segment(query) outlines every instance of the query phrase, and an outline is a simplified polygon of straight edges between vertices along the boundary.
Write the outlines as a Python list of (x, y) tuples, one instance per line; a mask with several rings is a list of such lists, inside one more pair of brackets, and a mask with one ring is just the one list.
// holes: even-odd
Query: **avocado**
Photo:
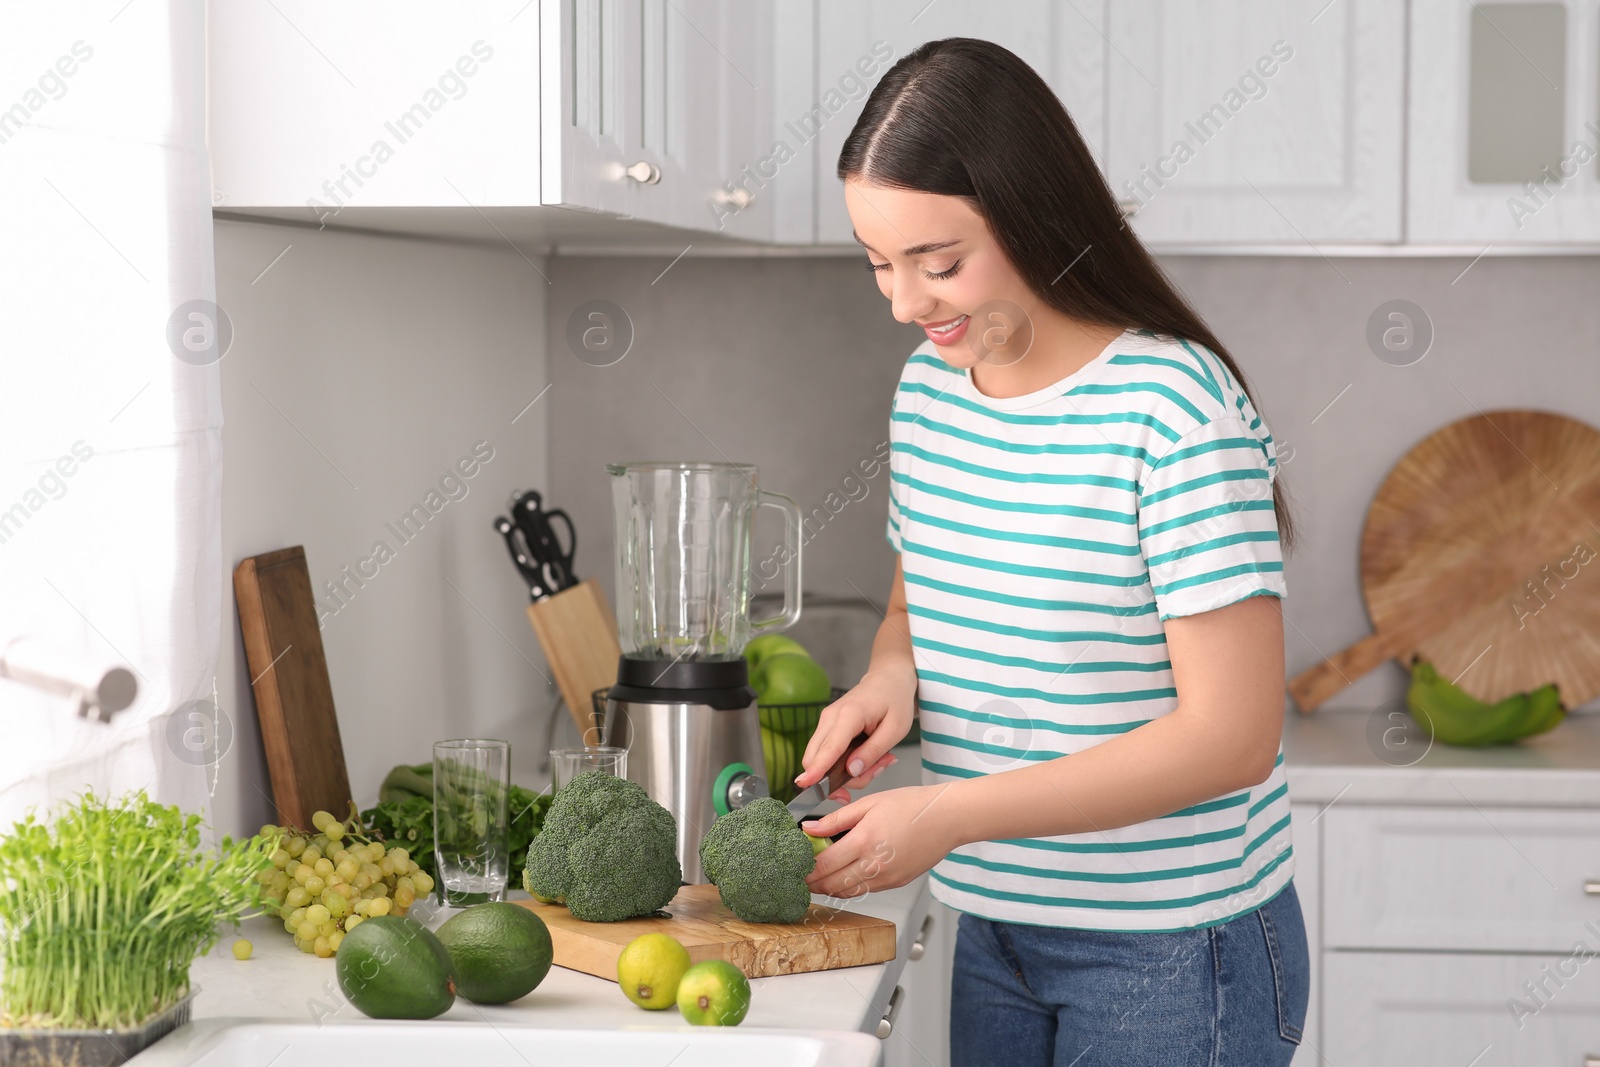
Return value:
[(447, 920), (436, 933), (449, 955), (458, 993), (475, 1004), (505, 1004), (529, 994), (544, 978), (552, 965), (552, 941), (544, 920), (525, 907), (505, 902), (491, 902), (472, 906)]
[(346, 934), (336, 954), (336, 974), (342, 992), (358, 1010), (370, 1017), (384, 1019), (430, 1019), (450, 1009), (455, 996), (450, 955), (436, 936), (413, 918), (388, 915), (368, 919)]

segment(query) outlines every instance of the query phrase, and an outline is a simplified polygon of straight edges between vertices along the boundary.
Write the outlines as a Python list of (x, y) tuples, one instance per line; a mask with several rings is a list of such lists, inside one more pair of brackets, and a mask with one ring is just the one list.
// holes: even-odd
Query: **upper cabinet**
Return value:
[(213, 203), (219, 208), (285, 207), (303, 209), (309, 221), (331, 221), (346, 206), (538, 204), (540, 157), (540, 42), (538, 6), (521, 13), (513, 0), (461, 5), (359, 0), (330, 4), (313, 0), (217, 0), (208, 6), (208, 138), (213, 174)]
[[(687, 230), (708, 230), (730, 237), (762, 240), (771, 238), (772, 203), (741, 174), (766, 150), (771, 93), (770, 46), (773, 10), (769, 4), (727, 0), (564, 0), (545, 6), (559, 9), (562, 17), (595, 22), (609, 14), (616, 38), (589, 49), (587, 54), (612, 57), (623, 66), (609, 77), (601, 71), (585, 78), (592, 91), (619, 96), (614, 108), (622, 136), (602, 141), (605, 158), (582, 163), (581, 145), (589, 133), (582, 125), (565, 127), (561, 149), (559, 196), (547, 192), (543, 203), (582, 207), (595, 206), (589, 191), (605, 183), (611, 164), (619, 164), (631, 199), (630, 216)], [(566, 88), (566, 62), (543, 83), (551, 95)], [(612, 32), (597, 24), (593, 33)]]
[(1060, 3), (1050, 0), (1010, 0), (1003, 4), (970, 0), (815, 0), (814, 106), (820, 121), (814, 141), (816, 222), (814, 240), (823, 244), (852, 244), (851, 227), (835, 170), (843, 142), (860, 114), (867, 94), (889, 67), (925, 41), (966, 35), (991, 40), (1015, 52), (1041, 75), (1061, 99), (1097, 160), (1104, 166), (1106, 49), (1103, 2)]
[(232, 0), (210, 4), (210, 141), (216, 206), (221, 209), (300, 208), (311, 221), (338, 223), (345, 208), (472, 208), (564, 206), (751, 240), (771, 239), (773, 207), (738, 184), (741, 168), (767, 149), (773, 10), (769, 4), (716, 0), (497, 0), (442, 6), (415, 0), (350, 0), (333, 6), (308, 0)]
[(1528, 247), (1600, 242), (1600, 0), (855, 0), (489, 0), (453, 5), (417, 0), (212, 0), (209, 9), (210, 146), (217, 208), (395, 230), (627, 244), (729, 239), (766, 244), (852, 246), (836, 165), (842, 144), (885, 71), (925, 41), (954, 35), (985, 38), (1006, 46), (1035, 68), (1062, 100), (1140, 236), (1159, 251), (1239, 248), (1293, 250), (1414, 244)]
[(1108, 179), (1117, 197), (1134, 210), (1133, 229), (1155, 245), (1247, 243), (1284, 245), (1397, 242), (1402, 238), (1404, 3), (1387, 0), (1115, 0), (1108, 12)]
[(1600, 190), (1595, 159), (1600, 149), (1600, 2), (1411, 0), (1412, 40), (1408, 181), (1408, 241), (1427, 243), (1468, 243), (1502, 246), (1600, 241)]

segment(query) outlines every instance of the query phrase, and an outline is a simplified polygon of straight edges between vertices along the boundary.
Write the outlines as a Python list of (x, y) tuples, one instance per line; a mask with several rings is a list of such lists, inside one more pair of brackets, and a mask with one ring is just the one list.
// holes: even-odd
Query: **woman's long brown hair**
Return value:
[[(1250, 388), (1230, 354), (1174, 286), (1135, 234), (1125, 225), (1119, 205), (1067, 111), (1045, 81), (1018, 56), (998, 44), (973, 38), (948, 38), (925, 43), (897, 62), (879, 81), (843, 146), (836, 169), (839, 179), (966, 198), (983, 217), (1011, 263), (1041, 300), (1080, 322), (1126, 329), (1146, 329), (1200, 343), (1216, 354), (1247, 396)], [(1296, 537), (1280, 470), (1274, 479), (1273, 501), (1283, 552), (1291, 550)]]

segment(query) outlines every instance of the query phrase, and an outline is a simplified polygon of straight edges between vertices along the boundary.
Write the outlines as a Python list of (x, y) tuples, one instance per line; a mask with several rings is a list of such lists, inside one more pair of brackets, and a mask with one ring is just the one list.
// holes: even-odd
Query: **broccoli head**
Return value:
[(586, 772), (576, 776), (553, 796), (541, 830), (528, 848), (524, 877), (525, 890), (542, 899), (563, 901), (574, 916), (584, 921), (611, 922), (649, 914), (668, 904), (680, 888), (682, 872), (676, 849), (676, 825), (671, 813), (651, 799), (638, 784), (599, 772)]
[(816, 865), (812, 843), (780, 801), (765, 796), (716, 819), (702, 841), (698, 854), (708, 878), (717, 886), (723, 903), (740, 919), (750, 922), (799, 922), (806, 913), (812, 899), (805, 879)]

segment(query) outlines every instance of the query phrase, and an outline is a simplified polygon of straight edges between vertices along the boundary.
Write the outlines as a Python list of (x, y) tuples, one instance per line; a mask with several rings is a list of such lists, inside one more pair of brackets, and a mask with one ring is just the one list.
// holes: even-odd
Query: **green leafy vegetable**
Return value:
[(87, 792), (46, 826), (31, 813), (0, 842), (0, 947), (4, 971), (0, 981), (0, 1023), (9, 1026), (130, 1029), (187, 996), (190, 963), (216, 941), (219, 923), (234, 924), (261, 905), (259, 873), (269, 869), (277, 838), (257, 836), (238, 843), (223, 837), (219, 855), (200, 848), (200, 817), (155, 803), (143, 791), (109, 803)]
[[(389, 844), (405, 847), (414, 861), (433, 878), (437, 879), (433, 809), (433, 763), (396, 766), (385, 779), (379, 791), (379, 804), (361, 813), (363, 824)], [(510, 870), (520, 870), (525, 863), (527, 849), (542, 827), (550, 802), (550, 795), (511, 785), (508, 795), (508, 842)]]

